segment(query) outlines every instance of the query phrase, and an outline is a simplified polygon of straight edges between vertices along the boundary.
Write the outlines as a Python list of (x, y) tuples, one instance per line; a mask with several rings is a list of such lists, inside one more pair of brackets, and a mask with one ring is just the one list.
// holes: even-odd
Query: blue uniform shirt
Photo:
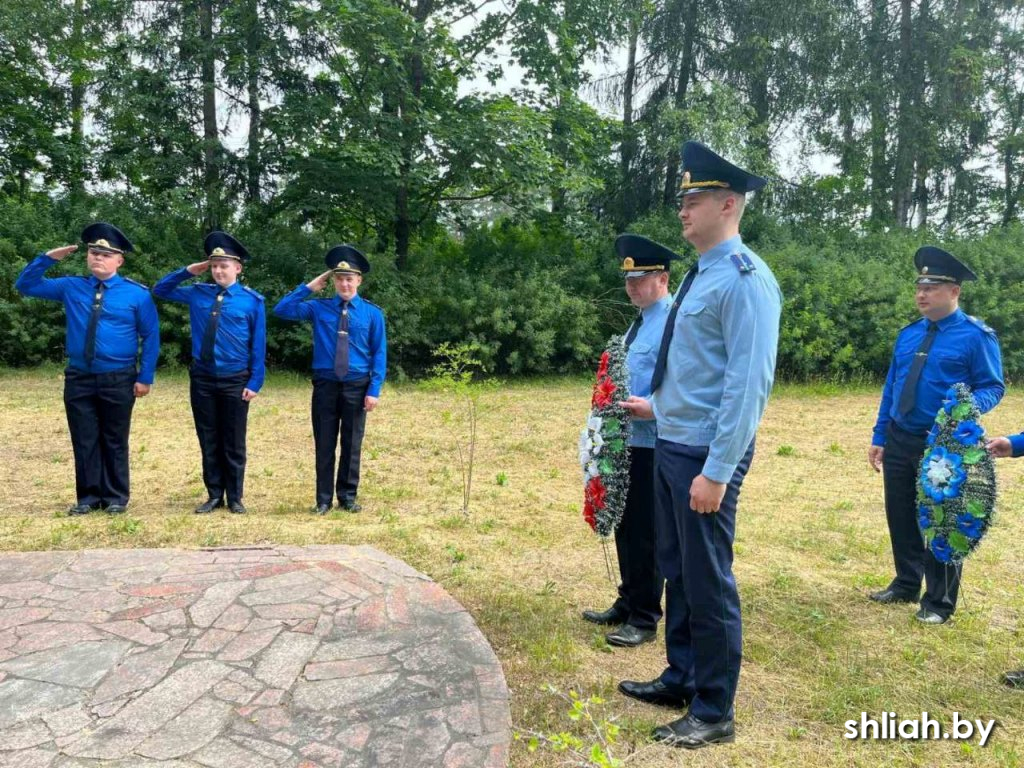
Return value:
[[(669, 295), (642, 310), (643, 321), (628, 351), (626, 361), (630, 376), (630, 395), (646, 398), (650, 398), (650, 383), (660, 347), (660, 343), (672, 301)], [(628, 444), (633, 447), (654, 448), (657, 436), (657, 429), (655, 420), (642, 420), (633, 418), (632, 423), (632, 433)]]
[(930, 430), (948, 389), (956, 383), (964, 383), (972, 389), (975, 401), (982, 413), (989, 411), (1001, 400), (1004, 390), (1000, 348), (994, 331), (980, 321), (958, 309), (938, 322), (938, 329), (917, 383), (917, 395), (914, 408), (904, 416), (899, 415), (898, 406), (903, 388), (913, 360), (927, 332), (929, 321), (923, 317), (902, 329), (897, 338), (891, 363), (883, 390), (878, 416), (873, 432), (872, 445), (884, 446), (887, 427), (891, 421), (911, 434), (924, 435)]
[(245, 388), (258, 393), (264, 383), (265, 373), (266, 324), (264, 298), (259, 293), (236, 282), (229, 287), (224, 298), (214, 345), (214, 360), (212, 366), (201, 361), (202, 344), (220, 286), (215, 283), (206, 282), (181, 288), (180, 283), (194, 277), (185, 267), (164, 277), (153, 287), (153, 294), (160, 298), (186, 304), (190, 307), (190, 317), (193, 363), (196, 369), (212, 375), (229, 375), (249, 371), (249, 379)]
[(678, 444), (710, 447), (702, 472), (711, 481), (727, 483), (753, 440), (773, 383), (782, 301), (782, 293), (769, 267), (736, 236), (714, 246), (698, 258), (698, 272), (677, 314), (663, 382), (652, 398), (659, 438)]
[[(348, 381), (370, 376), (367, 395), (378, 398), (386, 375), (386, 338), (384, 316), (380, 308), (356, 294), (350, 302), (349, 313), (349, 368), (343, 380)], [(312, 294), (307, 285), (303, 284), (281, 299), (272, 312), (275, 316), (292, 321), (308, 321), (313, 323), (313, 371), (316, 378), (337, 381), (334, 365), (338, 326), (343, 300), (339, 297), (305, 300)]]
[(25, 296), (62, 301), (66, 315), (66, 346), (70, 368), (87, 373), (103, 373), (135, 367), (139, 356), (139, 343), (141, 338), (141, 365), (137, 379), (138, 383), (149, 385), (153, 384), (159, 353), (159, 323), (156, 308), (148, 289), (140, 284), (117, 275), (103, 281), (105, 287), (95, 340), (95, 355), (90, 367), (85, 361), (85, 345), (95, 292), (100, 282), (93, 276), (68, 276), (46, 279), (43, 274), (59, 261), (41, 254), (23, 269), (15, 284), (16, 289)]

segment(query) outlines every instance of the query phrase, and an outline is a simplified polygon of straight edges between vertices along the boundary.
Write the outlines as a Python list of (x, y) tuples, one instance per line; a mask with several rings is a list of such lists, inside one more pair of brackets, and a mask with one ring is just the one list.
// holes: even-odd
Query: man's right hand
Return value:
[(189, 273), (193, 275), (198, 275), (206, 272), (209, 268), (210, 264), (209, 260), (193, 263), (186, 268)]
[(63, 260), (68, 255), (79, 249), (77, 245), (67, 245), (48, 251), (45, 255), (52, 259), (59, 261)]
[(316, 293), (322, 290), (326, 287), (328, 279), (332, 275), (332, 270), (328, 270), (307, 284), (307, 288), (312, 292)]
[(650, 400), (635, 396), (631, 396), (623, 401), (619, 401), (617, 404), (631, 413), (634, 418), (644, 420), (649, 420), (654, 418), (653, 408), (651, 404)]
[(877, 472), (881, 472), (883, 467), (884, 447), (873, 445), (869, 447), (868, 454), (868, 460), (871, 467)]

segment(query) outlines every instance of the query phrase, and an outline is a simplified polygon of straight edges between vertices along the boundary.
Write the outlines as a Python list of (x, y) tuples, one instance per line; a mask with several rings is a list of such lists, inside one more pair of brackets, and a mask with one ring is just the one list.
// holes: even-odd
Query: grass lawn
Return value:
[[(664, 666), (663, 640), (634, 651), (610, 651), (598, 630), (578, 619), (581, 608), (606, 608), (614, 596), (601, 545), (581, 520), (577, 436), (589, 402), (589, 383), (570, 379), (503, 384), (486, 395), (482, 405), (470, 515), (461, 515), (461, 473), (444, 412), (453, 406), (446, 396), (410, 385), (386, 387), (379, 409), (369, 417), (363, 455), (362, 515), (311, 516), (314, 468), (308, 383), (298, 376), (274, 375), (250, 411), (247, 516), (191, 514), (204, 495), (184, 373), (159, 375), (153, 394), (136, 404), (132, 438), (132, 502), (125, 517), (66, 518), (62, 513), (74, 499), (73, 460), (62, 405), (60, 370), (0, 371), (0, 550), (23, 550), (107, 547), (191, 547), (262, 543), (368, 543), (405, 560), (440, 582), (471, 611), (502, 661), (513, 695), (513, 720), (518, 731), (574, 731), (563, 702), (540, 689), (546, 684), (607, 698), (599, 712), (625, 727), (615, 754), (632, 766), (813, 766), (944, 765), (1015, 766), (1024, 764), (1024, 694), (999, 685), (1000, 672), (1024, 665), (1024, 518), (1024, 460), (999, 462), (999, 523), (966, 567), (960, 607), (951, 626), (919, 627), (910, 606), (882, 607), (868, 603), (865, 593), (888, 583), (892, 567), (879, 477), (867, 467), (866, 451), (877, 406), (877, 390), (779, 387), (771, 401), (740, 502), (735, 568), (743, 601), (744, 661), (736, 707), (737, 744), (685, 754), (647, 743), (648, 729), (678, 715), (626, 699), (613, 692), (618, 679), (652, 679)], [(947, 729), (953, 716), (1000, 721), (988, 742), (847, 741), (843, 724), (864, 712), (910, 718), (926, 711)], [(985, 423), (991, 434), (1024, 429), (1024, 393), (1013, 392)], [(560, 765), (564, 756), (513, 746), (513, 766)]]

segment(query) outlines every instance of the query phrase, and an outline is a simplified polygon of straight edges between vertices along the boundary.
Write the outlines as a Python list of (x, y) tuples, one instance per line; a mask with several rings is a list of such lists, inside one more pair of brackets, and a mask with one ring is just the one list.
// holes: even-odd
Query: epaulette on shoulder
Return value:
[(741, 274), (749, 274), (756, 271), (756, 266), (748, 254), (741, 252), (731, 254), (730, 258), (733, 264)]
[(367, 304), (375, 308), (383, 314), (384, 311), (383, 308), (373, 302), (368, 300), (364, 298), (363, 301)]
[(265, 297), (263, 295), (246, 285), (242, 285), (243, 290), (252, 295), (260, 301), (265, 301)]
[(124, 280), (129, 283), (134, 285), (147, 292), (151, 289), (149, 287), (133, 279), (125, 277)]
[(974, 316), (967, 315), (967, 319), (974, 325), (981, 329), (983, 331), (990, 334), (995, 335), (994, 329), (989, 326), (982, 320)]
[(912, 327), (916, 324), (926, 320), (926, 318), (919, 317), (909, 322), (904, 326), (900, 329), (899, 334), (906, 330)]

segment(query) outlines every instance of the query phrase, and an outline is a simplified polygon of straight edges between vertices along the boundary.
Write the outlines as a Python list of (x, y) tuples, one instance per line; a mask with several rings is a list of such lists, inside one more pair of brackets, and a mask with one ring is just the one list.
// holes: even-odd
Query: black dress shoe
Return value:
[(584, 610), (581, 617), (586, 621), (597, 624), (604, 625), (611, 625), (622, 624), (626, 622), (628, 618), (628, 613), (615, 605), (604, 611)]
[(353, 513), (357, 513), (361, 511), (362, 507), (356, 500), (346, 500), (339, 502), (339, 507), (344, 510)]
[(1003, 676), (1003, 683), (1011, 688), (1024, 689), (1024, 670), (1007, 671)]
[(932, 625), (939, 625), (947, 622), (949, 617), (941, 615), (921, 607), (914, 617), (921, 623)]
[(86, 504), (76, 504), (68, 509), (67, 514), (71, 516), (85, 515), (97, 509)]
[(228, 507), (230, 512), (234, 514), (246, 514), (247, 511), (244, 505), (239, 501), (235, 501), (229, 503)]
[(653, 641), (656, 636), (656, 630), (650, 629), (641, 629), (629, 624), (625, 624), (619, 628), (606, 635), (606, 640), (610, 645), (622, 647), (635, 647), (647, 642)]
[(314, 511), (314, 514), (321, 515), (326, 515), (331, 509), (331, 504), (317, 504), (313, 511)]
[(113, 515), (124, 514), (127, 510), (127, 506), (120, 504), (111, 504), (106, 507), (106, 511), (108, 515)]
[(870, 594), (869, 597), (872, 601), (884, 604), (913, 603), (919, 602), (916, 594), (908, 594), (899, 592), (891, 588), (887, 588), (881, 591)]
[(618, 690), (629, 697), (654, 705), (674, 707), (685, 707), (688, 702), (685, 697), (672, 691), (659, 679), (648, 682), (622, 681), (618, 686)]
[(730, 743), (734, 742), (735, 736), (734, 724), (732, 720), (728, 720), (717, 723), (707, 723), (688, 713), (685, 717), (654, 729), (652, 735), (653, 739), (671, 746), (689, 749), (697, 749), (711, 744)]
[(203, 514), (212, 513), (214, 509), (218, 508), (223, 506), (223, 500), (219, 498), (209, 498), (208, 500), (195, 508), (194, 513), (197, 514)]

